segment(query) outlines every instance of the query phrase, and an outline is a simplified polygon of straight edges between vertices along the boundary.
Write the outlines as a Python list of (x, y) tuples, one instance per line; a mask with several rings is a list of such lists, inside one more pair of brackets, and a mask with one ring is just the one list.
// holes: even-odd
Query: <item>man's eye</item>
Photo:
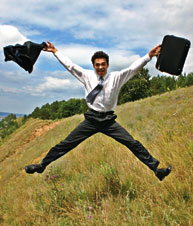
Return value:
[(103, 63), (100, 63), (102, 64), (96, 64), (97, 67), (101, 66), (105, 66), (107, 64)]

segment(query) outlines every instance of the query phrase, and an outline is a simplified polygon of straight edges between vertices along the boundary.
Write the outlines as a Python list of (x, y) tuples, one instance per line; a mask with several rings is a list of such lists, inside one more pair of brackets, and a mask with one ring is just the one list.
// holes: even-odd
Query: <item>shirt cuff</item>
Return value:
[(152, 58), (148, 55), (150, 54), (146, 54), (144, 57), (144, 60), (147, 62), (151, 61)]

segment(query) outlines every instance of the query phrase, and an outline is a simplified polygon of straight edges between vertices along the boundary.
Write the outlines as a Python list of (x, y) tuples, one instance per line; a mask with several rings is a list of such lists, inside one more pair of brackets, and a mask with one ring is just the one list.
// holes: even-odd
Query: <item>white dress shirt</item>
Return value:
[[(138, 71), (148, 63), (151, 59), (148, 54), (138, 59), (129, 67), (120, 71), (111, 72), (106, 74), (104, 77), (103, 88), (97, 96), (92, 104), (87, 103), (89, 108), (90, 108), (96, 111), (103, 112), (111, 111), (116, 107), (119, 93), (120, 90), (123, 85), (136, 74), (137, 70)], [(95, 87), (96, 87), (99, 82), (99, 77), (95, 72), (94, 70), (90, 70), (84, 69), (81, 67), (73, 63), (72, 62), (69, 58), (65, 56), (59, 51), (58, 51), (54, 54), (56, 57), (65, 68), (81, 82), (84, 84), (86, 97)]]

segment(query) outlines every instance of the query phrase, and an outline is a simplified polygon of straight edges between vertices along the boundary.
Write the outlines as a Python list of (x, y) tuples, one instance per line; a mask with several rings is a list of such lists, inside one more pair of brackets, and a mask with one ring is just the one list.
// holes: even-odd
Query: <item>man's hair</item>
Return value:
[(95, 52), (91, 59), (93, 65), (94, 65), (95, 59), (100, 58), (105, 58), (107, 62), (108, 65), (109, 63), (109, 57), (105, 52), (101, 51), (96, 51), (98, 52)]

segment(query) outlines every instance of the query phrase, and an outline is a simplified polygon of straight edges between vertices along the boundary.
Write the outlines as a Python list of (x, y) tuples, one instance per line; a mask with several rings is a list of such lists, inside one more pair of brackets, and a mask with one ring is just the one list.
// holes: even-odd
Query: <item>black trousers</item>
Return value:
[(115, 139), (117, 141), (129, 148), (134, 155), (152, 170), (155, 172), (159, 163), (159, 161), (152, 157), (150, 154), (140, 142), (136, 140), (122, 127), (115, 121), (116, 116), (113, 111), (109, 112), (102, 113), (91, 110), (85, 114), (85, 120), (78, 125), (65, 139), (58, 144), (52, 148), (50, 150), (42, 161), (41, 164), (46, 166), (57, 159), (64, 155), (78, 145), (83, 141), (89, 137), (99, 132), (100, 132)]

